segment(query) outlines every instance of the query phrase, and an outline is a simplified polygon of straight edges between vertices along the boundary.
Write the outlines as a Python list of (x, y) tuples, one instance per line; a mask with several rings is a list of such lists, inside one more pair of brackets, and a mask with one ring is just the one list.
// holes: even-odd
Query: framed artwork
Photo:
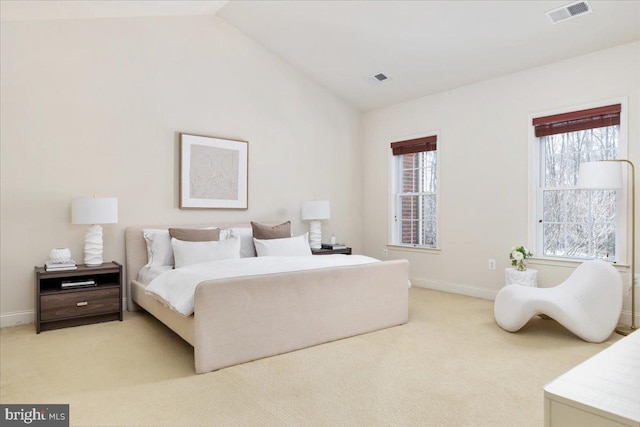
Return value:
[(180, 133), (180, 208), (203, 208), (248, 209), (248, 142)]

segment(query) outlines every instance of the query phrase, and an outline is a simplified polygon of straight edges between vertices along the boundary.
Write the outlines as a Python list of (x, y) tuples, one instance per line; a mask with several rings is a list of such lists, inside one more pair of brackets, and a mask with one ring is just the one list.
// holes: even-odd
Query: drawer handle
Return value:
[(78, 302), (76, 305), (77, 307), (86, 306), (88, 305), (88, 302), (84, 301), (85, 302)]

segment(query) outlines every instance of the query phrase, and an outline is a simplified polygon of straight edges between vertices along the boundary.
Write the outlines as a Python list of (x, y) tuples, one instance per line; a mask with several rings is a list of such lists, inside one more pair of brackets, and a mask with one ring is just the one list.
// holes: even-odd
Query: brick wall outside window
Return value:
[(437, 200), (436, 179), (437, 152), (432, 144), (427, 151), (412, 152), (396, 155), (395, 172), (398, 178), (395, 191), (396, 195), (395, 224), (396, 230), (394, 243), (415, 246), (436, 247), (436, 204)]

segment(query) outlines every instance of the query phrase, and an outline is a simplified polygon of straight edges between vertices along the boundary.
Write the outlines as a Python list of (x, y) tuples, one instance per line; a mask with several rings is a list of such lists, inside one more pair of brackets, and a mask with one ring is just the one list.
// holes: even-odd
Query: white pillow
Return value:
[(262, 240), (253, 238), (256, 250), (258, 256), (303, 256), (312, 255), (308, 241), (308, 232), (303, 235), (289, 238), (272, 239)]
[(184, 267), (190, 265), (212, 261), (229, 259), (240, 258), (240, 237), (233, 237), (227, 240), (217, 241), (191, 242), (178, 240), (172, 237), (171, 241), (175, 262), (175, 268)]
[(149, 267), (154, 267), (168, 265), (172, 266), (174, 262), (173, 252), (171, 244), (171, 238), (167, 229), (143, 229), (142, 232), (147, 245), (148, 262), (146, 266)]
[(256, 253), (254, 244), (253, 239), (253, 232), (251, 227), (233, 227), (226, 229), (221, 229), (220, 240), (224, 240), (233, 237), (237, 236), (241, 238), (240, 256), (241, 258), (250, 257), (255, 257)]

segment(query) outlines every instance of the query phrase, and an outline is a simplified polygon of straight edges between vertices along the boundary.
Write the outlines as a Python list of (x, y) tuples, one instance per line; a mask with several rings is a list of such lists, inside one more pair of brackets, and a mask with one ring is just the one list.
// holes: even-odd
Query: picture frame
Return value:
[(248, 142), (214, 137), (180, 133), (180, 184), (179, 209), (202, 208), (233, 209), (248, 209)]

